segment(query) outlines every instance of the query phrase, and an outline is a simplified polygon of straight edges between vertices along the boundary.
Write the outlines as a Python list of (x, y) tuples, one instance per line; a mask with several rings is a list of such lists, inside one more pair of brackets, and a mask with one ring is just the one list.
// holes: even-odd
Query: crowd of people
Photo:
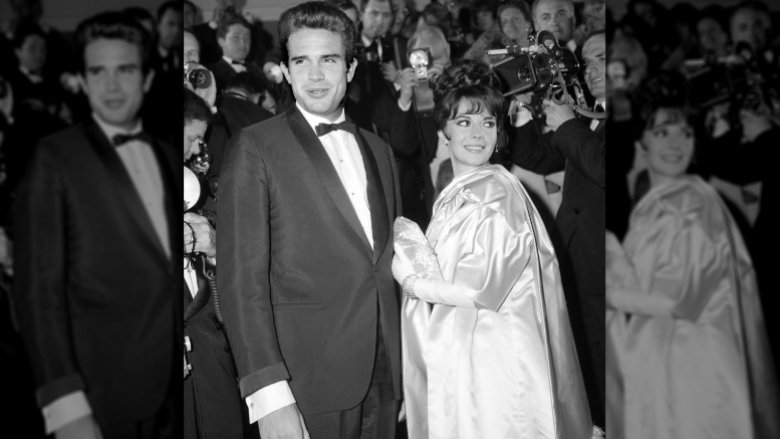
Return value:
[[(94, 15), (81, 23), (70, 38), (44, 24), (41, 1), (11, 1), (14, 13), (0, 39), (0, 72), (0, 255), (4, 348), (13, 353), (19, 379), (12, 388), (27, 437), (143, 437), (454, 438), (579, 437), (773, 437), (778, 436), (777, 339), (768, 337), (771, 251), (777, 242), (770, 202), (777, 189), (767, 154), (780, 139), (779, 43), (766, 3), (750, 0), (731, 8), (678, 5), (668, 10), (654, 0), (631, 0), (624, 18), (613, 18), (605, 0), (454, 0), (443, 3), (390, 0), (329, 0), (300, 3), (278, 17), (278, 39), (232, 1), (216, 1), (211, 20), (187, 0), (161, 3), (155, 14), (137, 7)], [(177, 226), (184, 193), (183, 236)], [(183, 179), (177, 163), (183, 142)]]
[[(197, 409), (185, 424), (190, 431), (232, 431), (236, 436), (259, 429), (262, 438), (292, 432), (294, 437), (515, 437), (530, 429), (542, 437), (588, 437), (601, 434), (604, 424), (604, 248), (606, 52), (604, 2), (559, 0), (431, 3), (421, 10), (391, 0), (332, 1), (295, 6), (280, 16), (278, 46), (267, 46), (264, 29), (230, 6), (216, 7), (212, 22), (184, 24), (185, 80), (185, 138), (186, 162), (199, 176), (202, 195), (185, 220), (185, 273), (189, 288), (186, 331), (193, 348), (185, 363), (192, 408), (214, 393), (208, 381), (216, 371), (238, 379), (239, 394), (221, 394), (227, 408), (242, 398), (248, 407), (242, 431), (228, 417), (210, 416)], [(512, 55), (487, 55), (493, 49), (527, 50), (542, 29), (551, 32), (559, 45), (583, 61), (575, 74), (585, 97), (568, 101), (543, 89), (503, 96), (506, 86), (490, 66), (513, 59)], [(197, 355), (197, 345), (229, 349), (233, 356)], [(419, 256), (426, 254), (433, 271), (419, 271)], [(396, 428), (400, 401), (407, 428)], [(212, 285), (207, 280), (209, 268), (219, 274)], [(418, 239), (399, 247), (409, 233)], [(579, 116), (574, 105), (597, 119)], [(197, 251), (204, 242), (217, 250)], [(198, 8), (185, 2), (194, 18)], [(405, 297), (398, 303), (399, 285)]]
[(611, 436), (622, 438), (689, 437), (773, 437), (780, 434), (778, 395), (778, 327), (773, 315), (771, 267), (767, 264), (778, 242), (771, 202), (777, 197), (776, 183), (767, 154), (779, 140), (779, 35), (773, 31), (777, 18), (763, 1), (746, 1), (730, 8), (714, 5), (699, 10), (682, 1), (667, 9), (654, 0), (629, 1), (625, 15), (617, 20), (608, 15), (609, 140), (607, 175), (607, 429)]

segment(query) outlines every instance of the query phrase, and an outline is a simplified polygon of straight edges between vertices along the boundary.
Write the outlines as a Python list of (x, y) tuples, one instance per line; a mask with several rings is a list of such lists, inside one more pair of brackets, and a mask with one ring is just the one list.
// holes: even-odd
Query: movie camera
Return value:
[(184, 75), (186, 80), (191, 84), (194, 89), (204, 89), (211, 86), (212, 81), (210, 72), (206, 69), (198, 66), (191, 62), (189, 62), (184, 65)]
[[(535, 36), (529, 35), (530, 46), (526, 47), (515, 45), (502, 49), (486, 50), (488, 56), (501, 55), (509, 55), (509, 57), (493, 65), (493, 69), (498, 75), (503, 84), (506, 97), (530, 92), (535, 95), (550, 99), (560, 105), (569, 104), (576, 113), (589, 118), (604, 119), (606, 114), (588, 110), (585, 93), (578, 77), (580, 64), (573, 52), (565, 47), (561, 47), (552, 32), (543, 29)], [(535, 117), (542, 114), (541, 103), (530, 108)]]
[(739, 121), (739, 110), (744, 109), (765, 113), (776, 120), (780, 114), (780, 72), (755, 54), (748, 44), (738, 43), (731, 54), (719, 57), (711, 56), (705, 58), (685, 60), (684, 71), (687, 83), (687, 94), (690, 104), (699, 109), (708, 109), (718, 104), (730, 103), (730, 118), (733, 123)]

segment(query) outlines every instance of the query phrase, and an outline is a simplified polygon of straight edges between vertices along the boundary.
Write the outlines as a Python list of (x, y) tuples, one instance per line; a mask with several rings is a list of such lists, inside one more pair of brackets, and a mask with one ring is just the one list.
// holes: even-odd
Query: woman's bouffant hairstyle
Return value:
[(434, 80), (431, 85), (434, 94), (435, 108), (435, 120), (438, 129), (443, 129), (447, 122), (453, 118), (461, 102), (468, 103), (467, 114), (479, 113), (484, 109), (496, 117), (499, 132), (503, 132), (506, 109), (505, 101), (500, 91), (501, 87), (500, 80), (486, 63), (475, 60), (461, 60), (446, 68), (443, 73)]
[[(636, 115), (642, 123), (636, 126), (636, 138), (640, 138), (644, 131), (651, 130), (660, 123), (675, 123), (686, 120), (689, 124), (695, 113), (688, 102), (686, 94), (686, 81), (682, 74), (674, 72), (664, 72), (647, 79), (636, 91), (634, 102), (637, 109)], [(666, 116), (663, 121), (659, 121), (656, 115), (663, 109)]]

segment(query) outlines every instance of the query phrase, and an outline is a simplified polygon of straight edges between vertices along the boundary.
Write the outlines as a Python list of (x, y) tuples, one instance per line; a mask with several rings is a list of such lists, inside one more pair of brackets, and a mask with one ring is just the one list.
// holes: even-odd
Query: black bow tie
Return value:
[(243, 61), (231, 60), (231, 64), (241, 65), (243, 66), (245, 65), (245, 61)]
[(131, 134), (124, 134), (120, 133), (113, 136), (112, 141), (115, 147), (119, 147), (128, 142), (135, 140), (141, 141), (151, 145), (151, 137), (145, 132), (142, 131), (137, 133)]
[(354, 123), (347, 121), (342, 122), (334, 124), (321, 123), (315, 126), (315, 131), (318, 136), (322, 136), (332, 131), (337, 130), (343, 130), (355, 134), (356, 130), (356, 127)]

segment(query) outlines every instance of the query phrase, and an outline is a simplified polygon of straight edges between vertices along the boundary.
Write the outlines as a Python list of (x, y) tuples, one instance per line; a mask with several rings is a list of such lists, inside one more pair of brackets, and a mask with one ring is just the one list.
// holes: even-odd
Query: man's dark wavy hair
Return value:
[(321, 1), (302, 3), (283, 12), (279, 20), (279, 38), (282, 55), (282, 62), (289, 64), (289, 56), (287, 44), (292, 33), (302, 29), (324, 29), (340, 35), (344, 46), (345, 61), (348, 65), (354, 57), (354, 52), (356, 36), (356, 30), (353, 23), (346, 14), (333, 4)]
[(190, 90), (185, 88), (183, 98), (183, 119), (185, 124), (194, 121), (200, 121), (208, 123), (212, 120), (212, 114), (206, 102), (196, 94)]
[(76, 30), (76, 45), (80, 72), (85, 74), (85, 49), (88, 44), (99, 39), (106, 39), (121, 40), (138, 46), (140, 53), (142, 70), (145, 77), (151, 70), (151, 60), (152, 40), (150, 35), (143, 26), (130, 15), (122, 12), (105, 12), (87, 19), (79, 24)]
[(490, 114), (496, 117), (499, 134), (503, 132), (506, 113), (506, 103), (500, 91), (501, 87), (499, 78), (486, 63), (474, 60), (461, 60), (448, 67), (444, 71), (431, 85), (434, 93), (435, 109), (435, 120), (438, 129), (443, 129), (447, 122), (455, 116), (460, 103), (464, 102), (468, 104), (467, 114), (473, 114), (480, 113), (484, 108)]

